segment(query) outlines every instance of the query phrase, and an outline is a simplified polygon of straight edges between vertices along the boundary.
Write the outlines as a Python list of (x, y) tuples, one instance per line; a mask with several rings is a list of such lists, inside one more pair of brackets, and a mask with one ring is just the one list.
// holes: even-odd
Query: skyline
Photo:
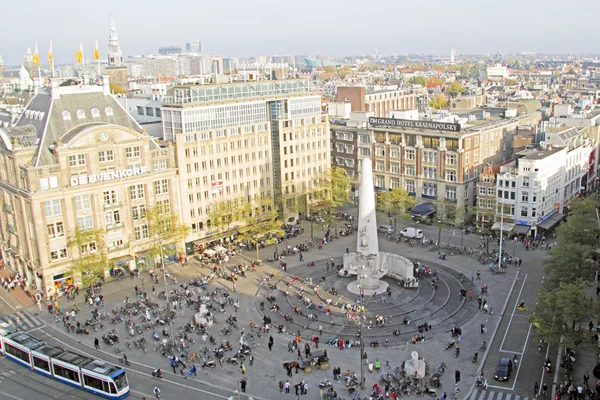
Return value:
[[(105, 61), (108, 48), (108, 30), (111, 14), (116, 21), (121, 47), (125, 57), (143, 54), (156, 54), (159, 47), (173, 44), (184, 48), (185, 43), (197, 38), (201, 40), (205, 52), (228, 56), (326, 54), (334, 56), (371, 54), (375, 48), (382, 54), (404, 54), (408, 53), (449, 55), (450, 48), (455, 48), (458, 54), (515, 53), (526, 51), (550, 54), (600, 54), (600, 45), (588, 39), (596, 36), (600, 30), (593, 24), (582, 24), (580, 9), (562, 9), (558, 12), (548, 8), (549, 3), (536, 0), (522, 4), (514, 0), (507, 0), (500, 9), (484, 10), (476, 0), (460, 0), (457, 7), (451, 9), (441, 0), (430, 0), (426, 10), (417, 3), (399, 4), (376, 0), (368, 3), (368, 13), (360, 12), (365, 3), (357, 0), (335, 1), (324, 3), (314, 0), (305, 0), (300, 8), (280, 0), (224, 0), (218, 3), (187, 4), (180, 0), (170, 1), (168, 10), (160, 0), (147, 0), (142, 9), (132, 0), (106, 0), (99, 11), (89, 3), (82, 4), (73, 0), (57, 0), (51, 3), (35, 0), (27, 3), (13, 3), (6, 9), (11, 17), (0, 26), (0, 36), (11, 39), (0, 42), (0, 54), (7, 65), (19, 65), (28, 47), (32, 49), (38, 41), (41, 64), (47, 64), (48, 43), (52, 40), (55, 64), (75, 63), (75, 54), (82, 41), (86, 59), (91, 58), (95, 41), (98, 40), (101, 57)], [(586, 5), (586, 16), (600, 11), (600, 3), (588, 1)], [(490, 30), (489, 20), (493, 17), (494, 21), (507, 21)], [(427, 9), (442, 11), (427, 14)], [(386, 18), (380, 19), (381, 9)]]

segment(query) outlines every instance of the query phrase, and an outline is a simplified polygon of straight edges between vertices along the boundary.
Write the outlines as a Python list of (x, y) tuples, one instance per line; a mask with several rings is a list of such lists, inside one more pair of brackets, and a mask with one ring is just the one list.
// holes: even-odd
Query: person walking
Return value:
[[(290, 394), (290, 385), (289, 381), (286, 381), (284, 385), (285, 391), (286, 394)], [(291, 369), (290, 370), (291, 372)]]
[(548, 389), (548, 385), (544, 382), (542, 386), (542, 392), (544, 396), (547, 396)]
[(241, 361), (240, 367), (242, 374), (245, 374), (246, 370), (246, 368), (243, 361), (242, 363)]
[(273, 336), (270, 336), (269, 339), (268, 345), (269, 351), (272, 351), (272, 349), (274, 342)]
[(482, 303), (483, 301), (481, 297), (478, 298), (478, 302), (479, 306), (478, 309), (481, 309)]
[(241, 390), (244, 394), (246, 391), (247, 382), (246, 379), (242, 379), (240, 382)]
[(254, 359), (253, 355), (250, 355), (249, 358), (249, 362), (250, 366), (253, 366)]
[(583, 377), (583, 379), (585, 386), (589, 387), (589, 376), (586, 372)]
[(539, 393), (539, 383), (536, 381), (534, 384), (534, 397), (537, 397)]
[(99, 339), (97, 337), (94, 339), (94, 343), (95, 349), (99, 350), (100, 349), (99, 344)]
[(160, 399), (160, 395), (161, 391), (160, 390), (156, 385), (153, 390), (153, 392), (155, 396), (156, 399)]
[(297, 351), (297, 360), (302, 360), (302, 356), (300, 348), (298, 348)]

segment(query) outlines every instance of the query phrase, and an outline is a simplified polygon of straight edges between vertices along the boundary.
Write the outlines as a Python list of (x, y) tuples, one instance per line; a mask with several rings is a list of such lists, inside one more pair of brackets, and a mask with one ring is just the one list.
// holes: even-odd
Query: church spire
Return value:
[(111, 17), (110, 27), (109, 32), (109, 45), (108, 58), (109, 66), (114, 67), (123, 66), (123, 59), (116, 28), (116, 24), (113, 18)]

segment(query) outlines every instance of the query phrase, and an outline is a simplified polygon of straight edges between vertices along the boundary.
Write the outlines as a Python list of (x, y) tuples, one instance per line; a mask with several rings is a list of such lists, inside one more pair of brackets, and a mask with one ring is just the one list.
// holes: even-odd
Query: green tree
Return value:
[(81, 229), (78, 226), (73, 234), (67, 241), (68, 246), (72, 249), (72, 254), (77, 256), (70, 264), (69, 271), (75, 282), (80, 281), (83, 287), (87, 287), (96, 283), (104, 279), (104, 272), (109, 268), (109, 262), (106, 253), (104, 238), (105, 233), (103, 230)]
[(427, 78), (423, 76), (414, 76), (409, 79), (409, 83), (412, 84), (417, 84), (423, 87), (425, 87), (427, 84)]
[[(222, 200), (211, 205), (210, 222), (211, 220), (212, 227), (216, 229), (218, 233), (226, 233), (226, 236), (230, 236), (231, 227), (234, 222), (240, 221), (243, 208), (243, 204), (244, 198), (236, 198), (232, 199)], [(231, 240), (227, 243), (231, 244)]]
[(415, 204), (415, 198), (409, 195), (405, 189), (399, 188), (395, 188), (389, 191), (378, 193), (378, 200), (382, 207), (386, 212), (390, 212), (394, 215), (395, 229), (397, 229), (397, 218), (409, 218), (409, 211)]
[(427, 83), (436, 84), (443, 84), (443, 80), (440, 78), (436, 76), (433, 76), (428, 79)]
[(470, 69), (470, 77), (476, 79), (480, 77), (480, 68), (478, 64), (474, 64)]
[[(154, 206), (146, 211), (144, 215), (148, 229), (149, 245), (146, 251), (155, 261), (162, 256), (164, 256), (164, 246), (173, 244), (177, 247), (188, 235), (191, 229), (185, 224), (180, 224), (178, 216), (162, 206)], [(160, 260), (163, 265), (165, 260)]]
[(325, 72), (330, 73), (335, 73), (337, 69), (335, 66), (325, 66), (324, 69)]
[(579, 281), (574, 282), (563, 282), (557, 287), (545, 281), (538, 293), (534, 310), (530, 320), (541, 339), (555, 345), (559, 344), (561, 337), (563, 347), (577, 348), (583, 341), (587, 332), (581, 325), (581, 321), (586, 321), (594, 308), (593, 300), (586, 298), (586, 283)]
[(471, 66), (470, 65), (465, 63), (460, 66), (460, 76), (463, 77), (468, 78), (470, 75)]
[(259, 251), (261, 243), (268, 245), (277, 243), (277, 237), (281, 237), (284, 233), (275, 202), (272, 198), (261, 198), (245, 207), (244, 213), (245, 217), (245, 226), (240, 229), (238, 239), (252, 243), (256, 249), (256, 260), (260, 260), (260, 255)]
[(453, 97), (455, 97), (459, 94), (464, 93), (466, 90), (463, 85), (458, 82), (454, 82), (448, 86), (445, 91), (447, 93)]
[(444, 95), (440, 94), (438, 94), (429, 101), (429, 105), (434, 109), (443, 109), (448, 107), (448, 103)]

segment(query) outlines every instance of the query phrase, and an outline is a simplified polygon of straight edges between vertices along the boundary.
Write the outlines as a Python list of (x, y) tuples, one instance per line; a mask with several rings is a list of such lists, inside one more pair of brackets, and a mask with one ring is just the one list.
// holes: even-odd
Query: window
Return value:
[(485, 195), (486, 193), (486, 188), (484, 187), (479, 187), (479, 195)]
[(367, 148), (361, 147), (360, 149), (359, 147), (360, 153), (360, 155), (365, 156), (370, 156), (371, 152), (369, 148)]
[(80, 249), (80, 254), (83, 254), (95, 252), (97, 249), (96, 243), (94, 242), (92, 242), (81, 245)]
[(473, 159), (474, 157), (474, 162), (478, 162), (479, 160), (479, 154), (478, 150), (474, 150), (474, 155)]
[(47, 225), (48, 238), (51, 239), (57, 238), (65, 236), (64, 231), (63, 223), (62, 222), (58, 222), (56, 223)]
[(43, 206), (45, 217), (49, 217), (58, 216), (62, 214), (61, 205), (60, 200), (57, 199), (53, 200), (47, 201), (43, 203)]
[(135, 107), (137, 108), (137, 114), (140, 115), (144, 115), (144, 107), (140, 106)]
[(114, 161), (114, 159), (113, 150), (108, 150), (104, 151), (100, 151), (98, 154), (99, 162), (103, 163), (104, 162), (109, 162)]
[(113, 210), (105, 213), (106, 221), (106, 225), (109, 226), (120, 223), (120, 215), (119, 210)]
[(135, 238), (136, 241), (147, 239), (148, 239), (149, 235), (148, 234), (148, 226), (146, 225), (140, 225), (142, 226), (137, 226), (134, 228)]
[(133, 146), (135, 147), (130, 147), (126, 148), (126, 157), (129, 158), (135, 158), (140, 157), (140, 147), (138, 146)]
[(64, 246), (63, 248), (61, 248), (54, 250), (51, 251), (50, 254), (51, 261), (55, 261), (67, 258), (67, 250)]
[(145, 211), (145, 205), (138, 205), (132, 207), (132, 216), (133, 220), (138, 220), (144, 218)]
[(155, 171), (167, 169), (167, 160), (165, 159), (160, 159), (158, 160), (153, 160), (153, 170)]
[(149, 116), (154, 116), (153, 108), (151, 107), (146, 107), (146, 115)]
[(456, 187), (454, 186), (446, 186), (446, 198), (450, 200), (456, 200)]
[(528, 215), (528, 207), (526, 207), (522, 206), (521, 209), (520, 216), (523, 217), (527, 217)]
[(495, 188), (492, 187), (488, 188), (487, 193), (487, 194), (491, 196), (494, 195), (494, 189)]
[(446, 164), (449, 165), (456, 165), (457, 163), (457, 156), (453, 154), (447, 154), (446, 157)]
[(400, 149), (396, 147), (392, 147), (391, 149), (390, 147), (390, 157), (393, 158), (399, 158), (400, 156)]
[(41, 369), (47, 372), (50, 372), (50, 365), (48, 361), (41, 359), (37, 357), (33, 356), (34, 367)]
[(465, 152), (465, 164), (469, 164), (470, 160), (470, 154), (469, 152)]
[(371, 143), (370, 138), (368, 135), (359, 135), (359, 142), (364, 144), (368, 144)]
[(529, 200), (529, 196), (528, 192), (522, 192), (522, 199), (520, 199), (524, 202), (528, 202)]
[(170, 203), (168, 199), (164, 199), (166, 200), (160, 200), (156, 201), (156, 206), (161, 213), (170, 213), (171, 211), (170, 207)]
[(536, 203), (537, 202), (537, 198), (538, 194), (537, 193), (533, 193), (532, 198), (532, 203)]
[(93, 217), (90, 215), (86, 216), (81, 216), (77, 217), (77, 221), (78, 227), (81, 230), (90, 230), (94, 229)]
[(376, 186), (381, 187), (385, 187), (385, 177), (383, 176), (377, 175), (376, 177), (375, 184)]
[(391, 189), (395, 189), (400, 187), (400, 179), (398, 178), (391, 178), (390, 181), (390, 185)]
[(415, 165), (405, 165), (405, 174), (409, 176), (415, 176), (416, 174), (416, 169)]
[(122, 246), (124, 242), (123, 239), (123, 232), (119, 230), (110, 230), (112, 231), (108, 231), (107, 238), (107, 247), (112, 248), (120, 246)]
[(531, 216), (532, 218), (536, 217), (537, 213), (537, 208), (533, 207), (535, 208), (532, 208), (531, 212)]
[(522, 183), (523, 187), (529, 187), (529, 178), (527, 177), (523, 177)]
[(78, 212), (89, 210), (91, 209), (91, 196), (88, 194), (84, 195), (82, 195), (74, 197), (75, 210)]
[(437, 168), (435, 167), (423, 167), (423, 174), (425, 178), (432, 179), (436, 179), (437, 177)]
[(415, 160), (415, 150), (413, 149), (405, 149), (405, 159), (408, 160)]
[(399, 174), (400, 172), (400, 164), (395, 162), (391, 162), (393, 163), (390, 163), (390, 172), (395, 174)]
[(375, 170), (378, 171), (382, 172), (385, 171), (385, 165), (384, 161), (379, 161), (378, 159), (375, 164)]
[(144, 199), (145, 195), (144, 189), (144, 185), (142, 184), (136, 184), (138, 185), (133, 185), (129, 187), (129, 189), (130, 199), (133, 200)]
[(343, 153), (345, 149), (345, 145), (341, 143), (338, 143), (337, 146), (337, 151)]
[(423, 154), (423, 161), (424, 163), (437, 164), (437, 156), (438, 156), (437, 152), (433, 151), (424, 151)]
[(113, 190), (104, 191), (103, 194), (104, 205), (114, 204), (118, 203), (118, 198), (117, 191), (113, 189)]
[(85, 154), (80, 154), (76, 155), (70, 155), (69, 158), (69, 163), (71, 167), (77, 166), (81, 166), (86, 165), (86, 163)]
[(409, 181), (405, 181), (405, 188), (407, 192), (411, 193), (415, 193), (415, 182), (411, 180)]
[(471, 145), (471, 140), (469, 139), (465, 139), (464, 145), (466, 150), (470, 149)]
[(156, 181), (154, 182), (155, 194), (158, 195), (164, 194), (168, 193), (168, 180), (166, 179), (162, 179), (164, 180)]
[(427, 182), (423, 184), (423, 195), (429, 196), (433, 196), (433, 197), (437, 196), (437, 184)]
[(376, 146), (375, 149), (376, 156), (385, 156), (385, 151), (384, 147), (378, 146)]
[(455, 170), (446, 170), (446, 180), (450, 182), (456, 182), (457, 180), (457, 175)]

